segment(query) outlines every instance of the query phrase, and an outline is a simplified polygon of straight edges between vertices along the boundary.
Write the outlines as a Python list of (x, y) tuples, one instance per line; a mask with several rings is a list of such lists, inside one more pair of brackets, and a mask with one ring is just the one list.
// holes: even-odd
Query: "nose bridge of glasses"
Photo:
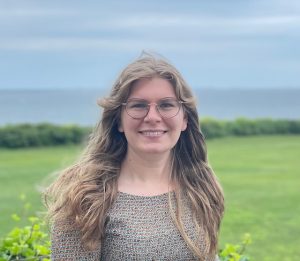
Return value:
[(148, 103), (148, 109), (147, 116), (148, 116), (151, 110), (151, 107), (154, 107), (155, 112), (160, 116), (161, 116), (160, 113), (159, 108), (159, 104), (154, 102), (150, 103)]

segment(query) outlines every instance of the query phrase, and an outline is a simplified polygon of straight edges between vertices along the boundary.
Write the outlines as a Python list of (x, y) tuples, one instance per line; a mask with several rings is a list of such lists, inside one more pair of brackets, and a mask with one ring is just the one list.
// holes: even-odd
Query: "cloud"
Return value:
[[(52, 3), (49, 7), (32, 3), (27, 6), (18, 5), (2, 6), (0, 1), (0, 50), (40, 51), (79, 50), (129, 50), (148, 47), (154, 49), (182, 50), (202, 48), (202, 50), (216, 50), (228, 45), (241, 45), (246, 41), (250, 44), (254, 44), (254, 40), (258, 42), (262, 39), (274, 40), (271, 36), (283, 36), (295, 35), (300, 25), (300, 14), (289, 15), (287, 14), (271, 13), (262, 16), (262, 12), (250, 12), (245, 15), (240, 11), (241, 5), (231, 7), (236, 15), (231, 15), (225, 12), (219, 15), (203, 11), (196, 13), (192, 8), (189, 12), (185, 10), (178, 10), (170, 12), (151, 11), (126, 12), (107, 4), (101, 9), (101, 5), (94, 4), (100, 9), (89, 7), (85, 5), (75, 5), (70, 9), (64, 0), (60, 9)], [(283, 2), (276, 0), (274, 6), (281, 6)], [(270, 4), (270, 1), (253, 1), (257, 3)], [(126, 10), (134, 7), (129, 5)], [(136, 8), (139, 10), (141, 6)]]
[(124, 19), (115, 19), (109, 23), (113, 26), (132, 28), (133, 27), (162, 27), (172, 27), (176, 26), (183, 27), (201, 27), (222, 26), (220, 27), (229, 26), (267, 26), (274, 25), (272, 26), (283, 25), (300, 25), (300, 16), (272, 16), (258, 17), (254, 16), (250, 17), (239, 17), (231, 18), (233, 17), (207, 16), (174, 15), (170, 16), (153, 14), (144, 14), (139, 16), (131, 16)]
[[(266, 33), (271, 34), (286, 33), (285, 29), (280, 30), (279, 26), (269, 29), (258, 27), (250, 28), (245, 25), (238, 24), (236, 29), (229, 26), (215, 29), (211, 31), (207, 28), (196, 31), (190, 27), (181, 33), (177, 33), (174, 27), (167, 32), (154, 30), (151, 32), (142, 30), (139, 34), (128, 36), (108, 36), (104, 37), (98, 36), (97, 37), (91, 36), (43, 36), (13, 37), (5, 38), (0, 41), (0, 50), (33, 51), (48, 51), (97, 50), (116, 50), (129, 51), (133, 49), (149, 48), (154, 49), (177, 51), (196, 49), (200, 49), (208, 51), (224, 49), (228, 46), (243, 47), (244, 44), (251, 45), (258, 45), (262, 39), (253, 39), (253, 34), (257, 38), (260, 33), (265, 41), (267, 37)], [(242, 35), (252, 35), (251, 41), (247, 38), (241, 38)], [(251, 21), (251, 24), (260, 24), (260, 21)], [(267, 23), (275, 22), (268, 20)], [(233, 34), (237, 37), (229, 36)], [(268, 40), (273, 41), (273, 39)]]
[(155, 40), (151, 41), (139, 39), (120, 39), (89, 38), (71, 37), (55, 37), (51, 38), (37, 38), (17, 39), (13, 39), (5, 40), (0, 42), (0, 50), (15, 51), (62, 51), (87, 50), (85, 51), (94, 50), (105, 50), (126, 51), (130, 51), (138, 49), (150, 48), (151, 49), (176, 50), (186, 50), (186, 48), (195, 48), (197, 44), (193, 43), (188, 43), (188, 42), (179, 44), (173, 41), (169, 42), (163, 42)]
[(180, 35), (181, 33), (185, 35), (190, 34), (192, 37), (196, 35), (211, 35), (238, 34), (242, 35), (249, 34), (272, 34), (279, 32), (297, 29), (300, 25), (300, 15), (286, 16), (255, 16), (233, 17), (190, 15), (175, 14), (167, 15), (146, 13), (141, 15), (120, 16), (113, 19), (104, 19), (84, 20), (77, 24), (78, 30), (90, 30), (94, 31), (109, 30), (116, 33), (121, 32), (135, 33), (141, 35), (152, 33), (155, 35), (161, 35), (162, 37), (173, 34)]
[(0, 15), (1, 19), (13, 18), (22, 17), (30, 17), (32, 18), (50, 16), (68, 16), (73, 15), (71, 16), (77, 15), (80, 13), (74, 10), (72, 12), (71, 10), (51, 9), (41, 9), (33, 8), (29, 9), (19, 8), (15, 8), (13, 9), (0, 10)]
[[(220, 48), (222, 44), (238, 44), (249, 39), (240, 38), (244, 35), (254, 36), (267, 38), (268, 34), (286, 33), (290, 30), (296, 29), (300, 24), (300, 16), (279, 16), (257, 17), (239, 17), (235, 18), (213, 17), (178, 16), (174, 15), (167, 16), (153, 15), (147, 14), (142, 20), (140, 15), (102, 21), (99, 25), (98, 22), (85, 23), (81, 23), (81, 27), (76, 31), (70, 28), (65, 37), (63, 34), (48, 36), (46, 32), (41, 35), (35, 34), (34, 31), (27, 35), (20, 36), (2, 37), (0, 44), (0, 50), (42, 51), (91, 49), (96, 50), (102, 49), (109, 50), (131, 50), (134, 48), (145, 48), (145, 47), (174, 50), (186, 50), (192, 48)], [(88, 35), (81, 35), (81, 32), (90, 31), (92, 26), (95, 31)], [(104, 28), (110, 32), (107, 36), (100, 31)], [(118, 36), (118, 30), (122, 30), (122, 34)], [(232, 35), (238, 36), (232, 39)], [(69, 28), (64, 28), (67, 32)]]

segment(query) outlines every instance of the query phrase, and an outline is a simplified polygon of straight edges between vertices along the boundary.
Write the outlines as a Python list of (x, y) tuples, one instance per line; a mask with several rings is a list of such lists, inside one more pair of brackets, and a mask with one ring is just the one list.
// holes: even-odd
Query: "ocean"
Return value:
[[(0, 125), (24, 123), (35, 123), (46, 122), (58, 124), (75, 124), (87, 126), (94, 125), (101, 116), (101, 109), (97, 104), (97, 99), (105, 96), (108, 92), (101, 89), (69, 89), (67, 90), (0, 90)], [(197, 98), (198, 104), (198, 110), (200, 118), (210, 117), (218, 119), (223, 119), (232, 120), (241, 117), (252, 119), (259, 118), (288, 119), (300, 119), (300, 89), (212, 89), (194, 89), (194, 93)]]

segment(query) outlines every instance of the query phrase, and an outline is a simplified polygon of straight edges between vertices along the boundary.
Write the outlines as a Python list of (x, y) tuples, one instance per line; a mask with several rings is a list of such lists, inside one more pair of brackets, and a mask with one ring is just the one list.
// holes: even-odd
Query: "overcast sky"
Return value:
[(105, 88), (110, 87), (122, 68), (138, 56), (144, 50), (156, 52), (167, 58), (180, 70), (187, 81), (193, 88), (300, 88), (300, 0), (238, 0), (216, 1), (212, 0), (202, 1), (162, 0), (142, 1), (138, 0), (124, 1), (78, 1), (52, 0), (46, 1), (0, 0), (0, 89), (28, 89)]

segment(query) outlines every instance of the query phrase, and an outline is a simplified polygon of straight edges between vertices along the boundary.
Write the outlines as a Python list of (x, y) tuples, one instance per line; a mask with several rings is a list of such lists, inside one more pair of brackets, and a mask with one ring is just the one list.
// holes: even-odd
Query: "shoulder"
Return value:
[(81, 236), (80, 231), (73, 226), (70, 220), (64, 222), (60, 221), (54, 223), (51, 229), (51, 260), (78, 260), (76, 259), (85, 260), (100, 260), (100, 245), (98, 249), (92, 251), (86, 250), (83, 246), (81, 242)]

